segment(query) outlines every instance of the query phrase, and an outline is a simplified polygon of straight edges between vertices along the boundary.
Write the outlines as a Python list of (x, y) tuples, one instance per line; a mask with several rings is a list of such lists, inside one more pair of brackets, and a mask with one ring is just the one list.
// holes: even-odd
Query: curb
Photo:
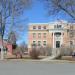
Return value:
[(63, 60), (31, 60), (19, 59), (14, 59), (16, 60), (10, 59), (3, 59), (5, 60), (0, 60), (0, 62), (16, 62), (14, 61), (19, 62), (19, 61), (28, 62), (38, 62), (43, 63), (41, 62), (52, 63), (75, 63), (75, 61)]

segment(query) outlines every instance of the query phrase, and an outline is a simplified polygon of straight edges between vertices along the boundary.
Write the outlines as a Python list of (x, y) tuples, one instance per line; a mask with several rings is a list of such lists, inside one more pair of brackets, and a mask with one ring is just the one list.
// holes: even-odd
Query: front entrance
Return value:
[(60, 41), (56, 41), (56, 48), (60, 48)]

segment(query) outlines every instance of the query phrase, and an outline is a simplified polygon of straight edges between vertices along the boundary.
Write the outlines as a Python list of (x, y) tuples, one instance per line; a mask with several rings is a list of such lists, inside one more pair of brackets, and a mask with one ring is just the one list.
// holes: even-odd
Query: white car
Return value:
[(26, 55), (28, 55), (28, 51), (27, 51), (23, 53)]
[(72, 56), (75, 56), (75, 51), (73, 51)]

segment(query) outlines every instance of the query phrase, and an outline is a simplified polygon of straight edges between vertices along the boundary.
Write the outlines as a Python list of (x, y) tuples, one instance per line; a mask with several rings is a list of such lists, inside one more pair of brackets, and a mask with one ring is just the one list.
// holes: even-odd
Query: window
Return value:
[(56, 41), (56, 48), (60, 48), (60, 41)]
[(60, 37), (61, 35), (61, 33), (59, 32), (57, 32), (55, 33), (56, 37)]
[(41, 29), (41, 26), (38, 26), (38, 29)]
[(73, 29), (73, 25), (72, 26), (71, 24), (70, 29)]
[(46, 26), (44, 26), (43, 29), (46, 29)]
[(41, 41), (38, 41), (38, 46), (41, 46)]
[(54, 26), (55, 30), (57, 27), (55, 24)]
[(74, 31), (72, 30), (70, 30), (69, 35), (70, 33), (70, 38), (73, 38), (74, 36)]
[(67, 34), (69, 31), (69, 29), (67, 29)]
[(70, 41), (70, 46), (74, 45), (73, 44), (73, 41)]
[(62, 25), (57, 25), (59, 24), (55, 25), (54, 26), (55, 29), (59, 29), (62, 28)]
[(46, 33), (43, 33), (44, 38), (46, 38)]
[(33, 38), (36, 38), (36, 33), (33, 33)]
[(43, 46), (46, 46), (46, 41), (43, 41)]
[(61, 25), (57, 25), (57, 28), (61, 28)]
[(32, 46), (36, 46), (36, 41), (33, 41), (33, 42)]
[(36, 26), (33, 26), (33, 29), (36, 29)]
[(38, 38), (41, 38), (41, 33), (38, 33)]

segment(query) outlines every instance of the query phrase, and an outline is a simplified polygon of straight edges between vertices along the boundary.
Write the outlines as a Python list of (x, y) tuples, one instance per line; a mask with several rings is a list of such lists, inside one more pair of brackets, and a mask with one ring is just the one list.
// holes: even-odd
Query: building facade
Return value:
[[(4, 52), (5, 53), (8, 55), (12, 55), (13, 48), (11, 43), (9, 43), (5, 40), (3, 40)], [(0, 51), (1, 53), (2, 45), (2, 40), (0, 40)]]
[(38, 47), (43, 46), (41, 47), (45, 47), (49, 46), (53, 48), (60, 48), (62, 46), (69, 46), (73, 45), (71, 46), (75, 45), (75, 23), (69, 23), (66, 21), (60, 20), (56, 20), (58, 21), (47, 23), (30, 23), (29, 26), (29, 30), (28, 35), (29, 33), (28, 44), (28, 49), (31, 50), (32, 46), (36, 46), (37, 44)]

